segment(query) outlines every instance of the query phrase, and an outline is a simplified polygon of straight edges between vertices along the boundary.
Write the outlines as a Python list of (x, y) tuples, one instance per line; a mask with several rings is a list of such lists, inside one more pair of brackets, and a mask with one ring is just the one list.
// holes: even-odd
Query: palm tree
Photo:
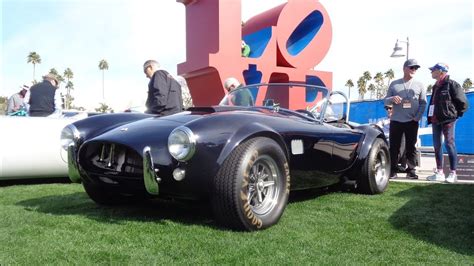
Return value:
[(103, 100), (105, 99), (105, 95), (104, 91), (105, 93), (104, 84), (104, 73), (106, 69), (107, 71), (109, 67), (108, 62), (104, 59), (102, 59), (99, 63), (99, 69), (102, 70), (102, 84), (103, 89), (102, 96)]
[(387, 84), (390, 85), (390, 81), (394, 78), (394, 71), (391, 69), (388, 70), (388, 71), (384, 73), (384, 77), (388, 79)]
[(41, 63), (41, 59), (40, 55), (35, 52), (30, 52), (28, 56), (27, 57), (27, 63), (32, 63), (33, 65), (33, 81), (36, 81), (35, 76), (35, 68), (36, 64), (40, 64)]
[(473, 84), (471, 80), (469, 79), (471, 78), (466, 78), (468, 79), (464, 80), (462, 87), (464, 88), (465, 92), (468, 92), (470, 88), (471, 88)]
[(382, 73), (381, 72), (377, 72), (373, 79), (375, 79), (374, 80), (376, 84), (376, 89), (375, 87), (376, 93), (376, 99), (381, 99), (385, 93), (385, 87), (383, 78), (384, 78)]
[(374, 93), (376, 89), (375, 85), (371, 83), (368, 87), (367, 90), (370, 91), (370, 99), (373, 99), (373, 93)]
[(74, 83), (68, 80), (67, 84), (66, 85), (67, 92), (66, 97), (65, 103), (66, 109), (69, 109), (71, 106), (74, 99), (70, 94), (70, 91), (74, 89)]
[(361, 76), (357, 82), (357, 84), (359, 91), (359, 99), (362, 100), (363, 100), (364, 96), (365, 95), (367, 91), (366, 87), (367, 83), (366, 79), (362, 76)]
[(72, 89), (74, 89), (73, 83), (70, 81), (73, 77), (74, 75), (71, 69), (70, 68), (66, 68), (63, 75), (67, 80), (66, 89), (67, 89), (66, 94), (66, 109), (69, 109), (71, 105), (71, 100), (70, 102), (71, 97), (70, 93)]
[(354, 87), (353, 81), (350, 79), (348, 81), (347, 79), (345, 86), (348, 87), (348, 97), (350, 102), (350, 95), (351, 97), (350, 91), (351, 93), (351, 88)]

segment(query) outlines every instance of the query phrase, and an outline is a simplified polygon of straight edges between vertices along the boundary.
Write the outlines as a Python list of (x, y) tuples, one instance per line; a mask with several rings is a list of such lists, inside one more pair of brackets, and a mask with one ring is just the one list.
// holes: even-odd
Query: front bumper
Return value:
[(161, 178), (158, 175), (158, 169), (154, 167), (153, 159), (151, 153), (151, 148), (147, 145), (143, 150), (143, 170), (144, 184), (147, 191), (149, 193), (153, 195), (158, 195), (159, 193), (159, 182), (161, 182)]
[[(147, 192), (153, 195), (159, 195), (159, 183), (161, 182), (161, 178), (158, 175), (158, 169), (154, 167), (154, 165), (150, 147), (146, 146), (143, 150), (143, 172), (144, 184)], [(80, 172), (78, 163), (77, 158), (76, 146), (72, 143), (68, 148), (68, 175), (70, 180), (74, 183), (80, 183), (82, 178)]]
[(80, 183), (81, 181), (81, 176), (79, 170), (79, 168), (77, 162), (77, 156), (76, 147), (73, 143), (68, 146), (68, 175), (71, 182), (76, 183)]

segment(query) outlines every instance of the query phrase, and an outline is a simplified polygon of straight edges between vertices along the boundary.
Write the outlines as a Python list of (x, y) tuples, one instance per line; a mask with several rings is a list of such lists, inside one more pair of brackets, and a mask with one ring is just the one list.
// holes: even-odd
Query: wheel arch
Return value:
[(370, 151), (375, 140), (375, 139), (379, 138), (383, 140), (388, 146), (388, 142), (383, 132), (377, 127), (373, 127), (369, 125), (366, 125), (361, 128), (365, 132), (364, 137), (361, 144), (359, 148), (359, 155), (358, 157), (359, 161), (365, 161), (365, 160), (369, 154)]
[(251, 123), (239, 129), (231, 136), (229, 140), (225, 146), (222, 150), (216, 162), (220, 165), (226, 160), (231, 153), (239, 144), (244, 142), (249, 139), (257, 137), (267, 137), (275, 141), (282, 149), (285, 155), (288, 162), (290, 161), (289, 151), (287, 146), (282, 136), (273, 129), (265, 125), (258, 123)]

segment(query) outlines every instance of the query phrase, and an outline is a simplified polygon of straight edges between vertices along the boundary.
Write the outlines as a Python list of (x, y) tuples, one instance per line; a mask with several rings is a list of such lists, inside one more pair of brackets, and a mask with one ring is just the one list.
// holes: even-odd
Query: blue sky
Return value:
[[(102, 75), (97, 65), (102, 58), (109, 62), (109, 70), (105, 72), (105, 101), (117, 110), (144, 103), (148, 82), (140, 68), (145, 60), (155, 58), (171, 73), (176, 74), (176, 65), (185, 61), (185, 7), (173, 0), (1, 0), (1, 38), (0, 95), (9, 96), (17, 91), (19, 86), (32, 80), (33, 66), (26, 63), (26, 56), (33, 51), (39, 53), (43, 62), (36, 67), (36, 80), (54, 67), (61, 73), (68, 67), (74, 71), (75, 103), (89, 108), (96, 107), (102, 100)], [(410, 57), (416, 58), (422, 66), (416, 77), (426, 85), (434, 83), (427, 68), (440, 60), (450, 65), (450, 75), (461, 83), (468, 77), (474, 80), (473, 35), (473, 5), (471, 0), (417, 0), (380, 1), (320, 0), (329, 13), (333, 29), (333, 40), (328, 55), (315, 69), (334, 72), (333, 89), (346, 91), (345, 82), (350, 78), (355, 82), (364, 71), (369, 70), (373, 75), (377, 72), (384, 72), (391, 68), (395, 71), (396, 77), (400, 77), (404, 58), (390, 58), (396, 39), (405, 40), (410, 37)], [(256, 14), (285, 2), (285, 0), (242, 0), (242, 17), (244, 21)], [(354, 88), (351, 97), (356, 98)]]

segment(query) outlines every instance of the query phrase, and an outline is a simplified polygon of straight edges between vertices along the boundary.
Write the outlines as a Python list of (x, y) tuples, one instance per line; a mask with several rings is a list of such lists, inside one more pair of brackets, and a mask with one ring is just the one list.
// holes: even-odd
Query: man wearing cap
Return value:
[(7, 115), (18, 114), (17, 112), (23, 109), (26, 111), (26, 106), (24, 100), (26, 94), (30, 86), (24, 85), (20, 87), (21, 90), (17, 93), (13, 94), (9, 99), (8, 102), (7, 111)]
[(59, 91), (57, 87), (59, 83), (57, 76), (51, 73), (43, 76), (43, 81), (32, 86), (28, 92), (25, 97), (25, 103), (27, 103), (27, 108), (29, 116), (35, 117), (58, 116), (61, 114), (62, 106), (61, 108), (62, 102), (61, 97)]
[(407, 173), (406, 178), (413, 179), (418, 179), (415, 169), (416, 165), (416, 144), (418, 132), (419, 122), (422, 116), (426, 106), (426, 90), (422, 83), (413, 79), (417, 70), (420, 66), (415, 59), (408, 59), (403, 66), (403, 78), (393, 81), (390, 85), (384, 100), (385, 105), (393, 104), (393, 112), (390, 121), (390, 139), (391, 173), (390, 178), (397, 178), (397, 169), (398, 155), (400, 148), (403, 134), (405, 137), (405, 149), (407, 160)]
[(159, 63), (154, 60), (148, 60), (143, 64), (143, 69), (146, 77), (150, 79), (148, 86), (148, 96), (146, 102), (146, 106), (147, 108), (146, 113), (155, 114), (160, 116), (164, 116), (174, 114), (183, 111), (183, 104), (181, 86), (167, 71), (160, 69)]
[[(432, 78), (436, 80), (433, 90), (428, 109), (428, 124), (432, 123), (433, 141), (437, 169), (434, 175), (427, 177), (427, 180), (454, 183), (457, 181), (456, 169), (457, 165), (457, 153), (455, 145), (455, 126), (456, 120), (464, 114), (468, 108), (468, 102), (462, 87), (455, 81), (450, 79), (447, 73), (449, 69), (448, 65), (442, 63), (438, 63), (430, 68)], [(450, 165), (450, 173), (446, 178), (443, 171), (443, 151), (441, 146), (443, 134), (444, 136), (445, 146), (448, 154)]]

